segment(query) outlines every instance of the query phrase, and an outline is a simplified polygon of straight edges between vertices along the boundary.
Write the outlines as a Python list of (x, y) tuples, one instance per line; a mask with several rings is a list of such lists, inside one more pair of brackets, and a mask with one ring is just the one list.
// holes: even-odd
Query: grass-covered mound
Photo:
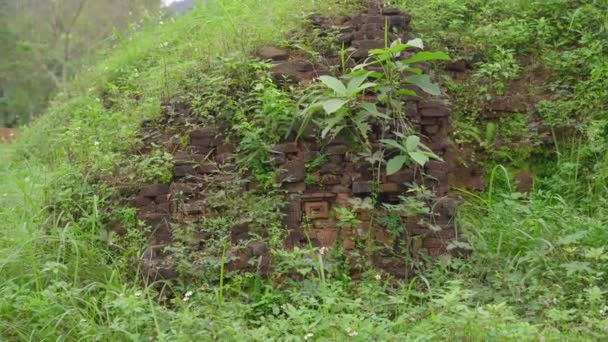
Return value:
[[(106, 60), (72, 85), (79, 95), (57, 100), (48, 113), (24, 131), (18, 143), (0, 150), (0, 321), (0, 337), (9, 340), (65, 339), (70, 340), (342, 340), (597, 340), (606, 339), (606, 232), (606, 109), (606, 8), (603, 3), (575, 3), (563, 0), (541, 5), (525, 2), (468, 0), (397, 1), (413, 14), (421, 35), (436, 48), (449, 50), (450, 56), (471, 59), (474, 70), (495, 83), (517, 78), (515, 55), (531, 55), (550, 67), (552, 98), (538, 110), (546, 125), (576, 122), (577, 134), (573, 140), (557, 141), (557, 148), (517, 155), (510, 167), (520, 167), (525, 162), (538, 171), (535, 189), (529, 194), (513, 193), (499, 167), (489, 174), (491, 185), (486, 193), (469, 196), (459, 212), (458, 228), (467, 232), (473, 252), (467, 260), (442, 257), (428, 263), (420, 275), (395, 287), (370, 270), (359, 283), (346, 278), (321, 281), (315, 278), (285, 286), (251, 276), (234, 277), (227, 284), (172, 284), (165, 299), (154, 286), (144, 287), (136, 266), (144, 245), (134, 210), (117, 204), (118, 190), (111, 185), (126, 182), (121, 177), (127, 170), (140, 177), (163, 178), (163, 158), (131, 158), (142, 121), (159, 117), (162, 102), (171, 98), (191, 99), (186, 81), (199, 79), (201, 74), (209, 74), (215, 57), (247, 56), (260, 43), (281, 43), (311, 11), (327, 13), (351, 12), (345, 1), (210, 1), (206, 7), (148, 29), (122, 41)], [(461, 132), (486, 129), (481, 118), (456, 117)], [(119, 238), (111, 235), (107, 222), (122, 222), (127, 234)], [(485, 134), (479, 132), (455, 137), (465, 142)], [(489, 153), (490, 161), (505, 162), (504, 154)], [(466, 103), (481, 89), (456, 97)], [(527, 125), (507, 125), (524, 130)]]

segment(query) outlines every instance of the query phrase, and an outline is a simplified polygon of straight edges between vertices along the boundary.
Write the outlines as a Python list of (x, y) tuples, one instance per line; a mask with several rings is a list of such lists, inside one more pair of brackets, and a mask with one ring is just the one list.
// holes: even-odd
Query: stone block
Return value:
[(179, 206), (179, 211), (187, 215), (193, 215), (202, 214), (204, 211), (205, 205), (203, 201), (194, 201), (196, 202), (185, 203), (181, 203)]
[(193, 175), (197, 173), (195, 165), (182, 165), (178, 166), (174, 166), (172, 170), (172, 173), (174, 177), (184, 177), (188, 175)]
[(431, 100), (425, 101), (420, 102), (418, 106), (418, 110), (420, 114), (423, 118), (428, 117), (445, 117), (450, 115), (449, 107), (445, 101), (432, 99)]
[(309, 219), (325, 219), (329, 218), (329, 203), (325, 201), (321, 202), (304, 202), (304, 211)]
[(216, 163), (210, 162), (205, 162), (195, 167), (196, 171), (200, 174), (208, 174), (220, 172), (219, 171)]
[(169, 221), (169, 215), (161, 213), (156, 213), (147, 212), (143, 213), (139, 213), (137, 216), (138, 220), (143, 222), (144, 224), (152, 226), (155, 226)]
[(393, 15), (395, 16), (391, 16), (387, 17), (389, 26), (390, 29), (403, 30), (407, 29), (410, 21), (410, 17), (405, 15)]
[(367, 181), (357, 181), (352, 183), (352, 191), (353, 195), (360, 195), (369, 194), (373, 192), (373, 185), (371, 182)]
[(302, 213), (301, 204), (299, 198), (292, 198), (287, 206), (283, 208), (282, 212), (284, 216), (282, 220), (283, 225), (290, 229), (294, 230), (299, 228), (302, 217)]
[(283, 143), (275, 144), (272, 149), (273, 152), (286, 153), (297, 153), (298, 151), (298, 146), (297, 142), (287, 142)]
[(382, 15), (366, 15), (362, 17), (362, 22), (365, 24), (385, 24), (386, 20), (388, 20), (389, 19)]
[(334, 193), (330, 192), (310, 192), (312, 193), (308, 193), (301, 195), (301, 197), (302, 201), (307, 202), (312, 202), (326, 200), (330, 200), (338, 196)]
[(314, 68), (313, 64), (309, 61), (297, 61), (295, 64), (296, 70), (300, 72), (309, 72), (313, 70)]
[(329, 163), (338, 164), (343, 163), (344, 161), (344, 155), (340, 154), (335, 154), (333, 155), (329, 155), (328, 157)]
[(266, 245), (263, 241), (255, 240), (257, 241), (251, 241), (248, 245), (248, 247), (252, 256), (260, 256), (265, 255), (268, 250), (267, 246)]
[(192, 138), (190, 142), (193, 146), (204, 148), (210, 148), (218, 146), (220, 143), (220, 139), (216, 137), (205, 137), (201, 138)]
[(222, 144), (217, 146), (216, 151), (217, 154), (230, 154), (234, 153), (236, 149), (236, 145), (232, 143), (228, 143), (230, 144)]
[(401, 14), (401, 11), (399, 9), (395, 8), (383, 8), (381, 11), (382, 14), (386, 16), (390, 16), (397, 15)]
[(349, 148), (345, 145), (340, 144), (336, 145), (332, 145), (328, 146), (326, 150), (326, 154), (330, 156), (333, 155), (343, 155), (347, 153), (348, 149)]
[(437, 125), (430, 125), (428, 126), (424, 126), (424, 130), (426, 134), (431, 135), (437, 134), (439, 131), (439, 126)]
[(438, 199), (433, 207), (433, 212), (439, 215), (450, 219), (454, 217), (456, 213), (457, 207), (457, 201), (450, 197), (445, 196)]
[(305, 162), (301, 160), (291, 160), (293, 161), (288, 161), (282, 165), (282, 171), (279, 176), (278, 179), (279, 182), (293, 183), (302, 182), (306, 175)]
[(329, 175), (325, 175), (321, 176), (321, 178), (320, 183), (324, 185), (336, 185), (341, 184), (341, 177), (336, 175), (328, 174)]
[(206, 127), (195, 130), (191, 132), (190, 133), (190, 139), (193, 140), (211, 138), (215, 138), (217, 134), (218, 129), (214, 126), (209, 126), (211, 127)]
[(169, 185), (165, 184), (155, 184), (143, 186), (138, 195), (144, 197), (156, 197), (161, 195), (165, 195), (169, 193)]
[(178, 153), (173, 158), (173, 165), (177, 166), (190, 165), (199, 163), (200, 161), (204, 159), (204, 156), (200, 154), (196, 154)]
[(139, 196), (135, 196), (137, 197), (132, 198), (131, 202), (134, 207), (139, 208), (145, 207), (152, 204), (153, 200), (151, 197)]
[(400, 185), (397, 183), (383, 183), (379, 185), (379, 189), (380, 193), (397, 193), (401, 192)]
[(392, 175), (386, 177), (389, 182), (398, 183), (396, 184), (410, 183), (414, 181), (415, 177), (415, 170), (411, 169), (403, 169)]
[(170, 192), (172, 196), (175, 196), (180, 194), (187, 195), (191, 195), (194, 193), (196, 186), (191, 184), (178, 182), (173, 182), (170, 186)]
[(311, 238), (318, 240), (323, 247), (329, 247), (334, 244), (338, 237), (338, 229), (312, 229), (310, 233)]
[(265, 60), (269, 60), (278, 61), (285, 60), (289, 58), (289, 54), (287, 50), (280, 48), (272, 46), (262, 46), (256, 49), (256, 53), (258, 57)]
[(423, 248), (438, 248), (446, 246), (447, 242), (446, 240), (434, 237), (427, 237), (423, 239)]
[(320, 173), (325, 174), (331, 174), (338, 175), (342, 173), (344, 168), (344, 164), (342, 163), (327, 163), (329, 164), (324, 164), (319, 170)]
[(352, 46), (355, 48), (359, 49), (363, 49), (367, 50), (384, 48), (385, 44), (383, 40), (375, 39), (377, 40), (357, 40), (352, 42)]

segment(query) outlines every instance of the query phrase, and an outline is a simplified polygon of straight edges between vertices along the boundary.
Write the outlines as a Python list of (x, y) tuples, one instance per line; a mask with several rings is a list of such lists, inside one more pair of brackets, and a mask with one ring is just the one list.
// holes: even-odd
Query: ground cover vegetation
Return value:
[[(179, 18), (158, 23), (126, 38), (103, 62), (71, 85), (70, 98), (57, 98), (48, 113), (24, 130), (17, 144), (0, 146), (0, 337), (9, 340), (238, 340), (603, 340), (608, 333), (606, 297), (606, 160), (606, 121), (608, 7), (602, 2), (464, 0), (397, 0), (394, 4), (413, 14), (416, 34), (431, 51), (445, 51), (428, 59), (466, 60), (470, 65), (470, 78), (457, 83), (437, 62), (429, 63), (455, 105), (453, 141), (463, 146), (474, 144), (482, 146), (489, 187), (482, 193), (463, 192), (456, 225), (467, 238), (461, 247), (473, 250), (468, 258), (419, 258), (416, 277), (398, 283), (371, 268), (356, 282), (340, 269), (340, 249), (314, 253), (310, 250), (274, 251), (279, 266), (269, 280), (253, 274), (228, 274), (216, 258), (182, 266), (193, 271), (178, 283), (144, 284), (137, 267), (145, 242), (135, 211), (120, 199), (118, 188), (130, 182), (167, 180), (172, 160), (159, 149), (138, 157), (132, 155), (142, 123), (160, 117), (162, 105), (188, 102), (197, 116), (227, 120), (238, 142), (239, 168), (252, 172), (269, 193), (264, 197), (219, 193), (216, 201), (237, 211), (246, 209), (279, 233), (271, 147), (284, 136), (304, 134), (307, 119), (319, 126), (320, 139), (346, 132), (365, 151), (368, 120), (400, 120), (397, 97), (413, 94), (396, 93), (395, 63), (390, 59), (391, 49), (404, 48), (398, 44), (374, 51), (370, 61), (379, 61), (384, 68), (377, 75), (345, 68), (347, 78), (326, 77), (310, 89), (280, 87), (271, 82), (266, 63), (250, 58), (256, 46), (269, 43), (301, 46), (314, 52), (330, 45), (322, 39), (298, 32), (308, 13), (350, 14), (358, 5), (343, 1), (214, 1)], [(540, 64), (546, 74), (542, 86), (551, 96), (543, 97), (531, 114), (522, 113), (491, 124), (481, 115), (492, 97), (508, 91), (511, 84)], [(392, 158), (369, 155), (391, 173), (408, 163), (424, 163), (434, 156), (403, 123), (401, 133), (383, 141)], [(385, 91), (381, 100), (395, 111), (388, 117), (355, 98), (366, 88), (380, 86)], [(216, 236), (214, 248), (222, 254), (230, 217), (209, 220), (204, 228)], [(532, 191), (520, 194), (512, 184), (511, 173), (524, 167), (534, 171), (535, 181)], [(418, 201), (403, 204), (411, 211), (423, 210), (428, 193), (419, 188)], [(431, 94), (439, 89), (423, 76), (408, 80)], [(534, 147), (544, 129), (551, 133), (551, 148)], [(345, 209), (340, 214), (339, 225), (354, 227), (356, 218)], [(127, 233), (115, 236), (108, 225), (119, 222)], [(380, 218), (388, 226), (400, 227), (391, 216)], [(306, 166), (312, 169), (323, 164), (323, 155)], [(501, 148), (497, 140), (514, 142), (511, 149)], [(301, 277), (287, 277), (296, 271)]]

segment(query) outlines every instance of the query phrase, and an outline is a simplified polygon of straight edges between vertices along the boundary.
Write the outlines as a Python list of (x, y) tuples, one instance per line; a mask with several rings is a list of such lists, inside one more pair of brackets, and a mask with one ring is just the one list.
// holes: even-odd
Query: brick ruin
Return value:
[[(275, 145), (272, 154), (273, 162), (281, 172), (277, 180), (285, 191), (286, 205), (283, 210), (283, 223), (286, 230), (285, 248), (307, 247), (309, 242), (316, 246), (330, 247), (340, 240), (347, 255), (365, 247), (362, 241), (369, 235), (377, 246), (371, 258), (372, 265), (401, 278), (411, 276), (412, 268), (406, 261), (424, 254), (435, 256), (451, 252), (447, 246), (456, 236), (452, 222), (456, 204), (449, 196), (449, 163), (444, 161), (429, 161), (423, 169), (413, 168), (402, 170), (391, 176), (373, 171), (370, 163), (358, 157), (344, 139), (337, 138), (327, 144), (321, 144), (312, 136), (306, 135), (298, 141), (292, 139)], [(203, 220), (207, 217), (220, 217), (224, 209), (214, 207), (211, 196), (235, 177), (231, 156), (236, 150), (236, 144), (226, 142), (225, 131), (221, 124), (208, 125), (201, 121), (187, 127), (177, 128), (188, 135), (189, 141), (185, 148), (164, 148), (174, 154), (173, 179), (170, 184), (153, 184), (144, 186), (130, 199), (138, 210), (138, 219), (152, 228), (148, 236), (149, 247), (143, 255), (143, 266), (149, 278), (175, 278), (177, 273), (172, 255), (163, 249), (172, 243), (174, 230)], [(385, 47), (385, 24), (388, 23), (392, 39), (408, 39), (410, 17), (395, 9), (371, 5), (364, 11), (349, 18), (327, 18), (312, 16), (312, 25), (338, 25), (343, 28), (341, 38), (345, 45), (354, 48), (351, 58), (355, 61), (361, 61), (368, 57), (368, 49)], [(377, 194), (382, 203), (398, 203), (414, 183), (423, 184), (437, 196), (431, 214), (426, 217), (403, 217), (406, 226), (402, 235), (395, 236), (388, 233), (373, 220), (384, 209), (360, 210), (356, 211), (359, 226), (347, 229), (338, 227), (334, 208), (352, 207), (351, 200)], [(439, 156), (445, 157), (450, 147), (451, 115), (449, 104), (443, 98), (408, 99), (404, 104), (408, 118), (427, 146)], [(229, 269), (268, 272), (273, 266), (268, 248), (263, 241), (253, 239), (247, 223), (234, 225), (231, 234), (230, 254), (237, 257), (230, 262)], [(275, 65), (271, 70), (277, 82), (298, 82), (306, 84), (319, 75), (328, 73), (327, 69), (313, 64), (288, 49), (267, 46), (258, 48), (258, 57), (272, 60)], [(307, 169), (307, 164), (321, 154), (326, 156), (326, 162), (315, 169)], [(194, 248), (204, 248), (207, 237), (202, 234), (193, 244)], [(377, 142), (381, 134), (375, 126), (369, 140)], [(367, 95), (365, 101), (376, 101), (375, 95)], [(372, 143), (374, 151), (381, 148), (380, 143)], [(401, 253), (403, 246), (410, 255), (406, 258)], [(256, 267), (250, 261), (253, 257), (259, 259)], [(255, 188), (255, 181), (245, 187)], [(353, 263), (353, 274), (359, 272)], [(265, 232), (255, 231), (257, 235), (263, 236)], [(175, 111), (167, 106), (166, 111)]]

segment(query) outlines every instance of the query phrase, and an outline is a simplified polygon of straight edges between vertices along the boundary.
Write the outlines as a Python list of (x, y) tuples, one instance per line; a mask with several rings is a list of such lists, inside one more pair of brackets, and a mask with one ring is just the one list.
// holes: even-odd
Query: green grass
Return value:
[[(159, 284), (143, 285), (136, 264), (144, 244), (131, 210), (116, 204), (116, 189), (101, 181), (136, 166), (129, 156), (142, 120), (158, 117), (163, 98), (192, 99), (187, 83), (205, 74), (218, 75), (209, 69), (214, 58), (248, 54), (259, 43), (281, 43), (301, 22), (303, 14), (314, 10), (332, 14), (347, 9), (342, 1), (218, 0), (181, 18), (169, 20), (125, 38), (105, 60), (74, 83), (71, 99), (57, 99), (49, 112), (24, 131), (17, 144), (0, 146), (0, 339), (12, 341), (31, 340), (168, 341), (215, 340), (296, 341), (309, 340), (402, 341), (416, 340), (481, 341), (538, 341), (605, 340), (608, 336), (606, 225), (608, 221), (606, 178), (608, 174), (605, 108), (601, 101), (605, 93), (605, 47), (595, 46), (606, 35), (605, 7), (601, 1), (578, 5), (556, 0), (547, 8), (524, 1), (440, 0), (404, 0), (396, 2), (412, 11), (418, 32), (435, 48), (449, 50), (452, 56), (477, 57), (482, 65), (493, 62), (495, 43), (519, 53), (528, 53), (551, 67), (556, 96), (542, 114), (548, 123), (562, 115), (581, 124), (575, 140), (559, 142), (559, 151), (545, 151), (527, 161), (540, 170), (536, 187), (531, 194), (513, 193), (499, 168), (495, 169), (490, 192), (466, 195), (458, 215), (457, 228), (466, 234), (474, 253), (466, 259), (444, 257), (423, 261), (417, 277), (393, 287), (385, 276), (368, 270), (359, 282), (328, 276), (322, 281), (311, 275), (321, 265), (306, 263), (306, 251), (286, 256), (288, 262), (306, 268), (309, 276), (303, 281), (279, 285), (252, 275), (231, 276), (220, 291), (214, 282), (174, 283), (159, 296)], [(126, 237), (111, 236), (107, 223), (119, 219), (129, 230)], [(286, 101), (281, 92), (264, 93), (264, 102)], [(103, 106), (104, 96), (114, 101), (111, 111)], [(513, 130), (523, 129), (520, 121), (506, 125)], [(545, 26), (540, 26), (541, 14), (546, 17)], [(564, 114), (564, 108), (577, 108)]]

